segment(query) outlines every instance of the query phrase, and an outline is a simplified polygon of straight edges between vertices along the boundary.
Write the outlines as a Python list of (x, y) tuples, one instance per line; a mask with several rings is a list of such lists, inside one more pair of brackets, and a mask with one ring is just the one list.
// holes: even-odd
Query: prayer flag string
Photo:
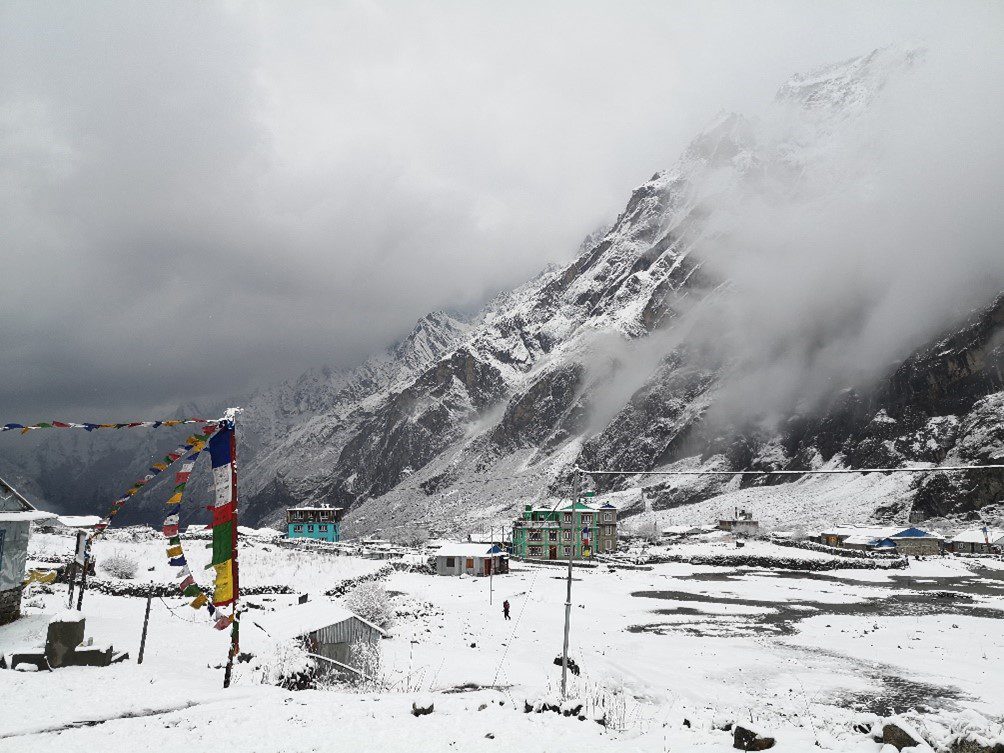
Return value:
[(98, 429), (149, 428), (171, 427), (188, 424), (211, 424), (210, 420), (198, 418), (187, 418), (185, 419), (172, 419), (152, 421), (144, 421), (109, 423), (71, 422), (56, 421), (42, 422), (34, 424), (8, 423), (0, 427), (0, 432), (15, 431), (25, 434), (32, 430), (54, 428), (64, 429), (75, 428), (84, 429), (89, 432)]
[(140, 491), (143, 487), (186, 454), (194, 449), (201, 450), (216, 429), (216, 425), (208, 422), (201, 433), (193, 434), (186, 439), (185, 443), (166, 455), (162, 460), (152, 465), (148, 470), (147, 474), (138, 480), (121, 496), (114, 501), (105, 517), (95, 526), (95, 531), (91, 538), (96, 538), (111, 524), (111, 520), (129, 500), (133, 496)]

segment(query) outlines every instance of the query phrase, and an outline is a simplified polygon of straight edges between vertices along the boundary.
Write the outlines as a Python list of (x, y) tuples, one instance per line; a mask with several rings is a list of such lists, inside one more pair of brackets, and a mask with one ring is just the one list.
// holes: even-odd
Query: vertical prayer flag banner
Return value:
[[(200, 441), (190, 447), (194, 451), (184, 460), (175, 475), (175, 485), (172, 490), (172, 496), (166, 501), (170, 511), (163, 523), (162, 532), (168, 543), (167, 553), (169, 566), (180, 568), (178, 575), (179, 580), (178, 589), (183, 596), (194, 599), (188, 605), (197, 610), (204, 606), (212, 610), (208, 597), (196, 583), (189, 568), (181, 543), (179, 525), (180, 516), (178, 512), (186, 486), (197, 459), (204, 450), (205, 444), (211, 437), (203, 435)], [(171, 460), (179, 460), (181, 454)]]
[(237, 539), (237, 494), (235, 457), (236, 453), (234, 424), (230, 421), (225, 421), (209, 441), (208, 446), (211, 458), (215, 497), (212, 509), (212, 555), (211, 565), (216, 571), (213, 605), (219, 607), (234, 603), (238, 594)]

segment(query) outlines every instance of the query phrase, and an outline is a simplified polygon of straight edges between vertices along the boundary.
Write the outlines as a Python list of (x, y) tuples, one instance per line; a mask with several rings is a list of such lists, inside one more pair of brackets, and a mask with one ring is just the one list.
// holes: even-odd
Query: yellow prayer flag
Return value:
[(174, 494), (167, 500), (166, 504), (171, 505), (180, 504), (182, 500), (182, 492), (179, 491)]
[(219, 604), (231, 601), (233, 597), (232, 558), (213, 566), (216, 572), (214, 595), (213, 602)]
[(195, 609), (199, 609), (207, 603), (208, 599), (205, 593), (200, 593), (190, 604), (191, 607)]
[(169, 557), (177, 557), (183, 555), (183, 548), (179, 545), (175, 545), (167, 549), (167, 553)]

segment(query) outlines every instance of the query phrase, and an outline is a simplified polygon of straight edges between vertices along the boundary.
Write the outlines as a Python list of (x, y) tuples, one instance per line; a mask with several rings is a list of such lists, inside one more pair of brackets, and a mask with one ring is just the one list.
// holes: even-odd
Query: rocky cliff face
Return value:
[[(724, 387), (742, 365), (695, 331), (707, 307), (732, 294), (730, 282), (708, 269), (718, 238), (729, 232), (728, 206), (735, 195), (791, 192), (843, 121), (866, 111), (890, 79), (917, 65), (917, 54), (880, 52), (792, 79), (781, 88), (776, 107), (789, 125), (767, 130), (737, 114), (722, 114), (695, 138), (676, 164), (637, 188), (612, 226), (590, 237), (570, 264), (549, 268), (521, 287), (500, 295), (468, 322), (439, 312), (423, 318), (406, 340), (350, 372), (315, 371), (243, 399), (241, 459), (242, 520), (250, 524), (275, 523), (290, 503), (326, 501), (350, 507), (346, 530), (361, 533), (418, 525), (448, 531), (508, 519), (522, 498), (565, 492), (572, 466), (641, 470), (676, 468), (803, 469), (825, 464), (855, 468), (922, 463), (987, 462), (1004, 458), (1002, 357), (1004, 298), (982, 309), (869, 384), (841, 388), (818, 404), (763, 421), (753, 415), (732, 423), (713, 417)], [(921, 517), (974, 514), (1002, 496), (1002, 474), (984, 473), (918, 476), (908, 495), (876, 500), (870, 509), (879, 517)], [(741, 486), (794, 480), (740, 481), (726, 477), (697, 477), (676, 483), (626, 476), (596, 482), (612, 490), (646, 486), (648, 503), (657, 510), (695, 503)], [(71, 470), (19, 465), (23, 478), (69, 477)], [(156, 487), (135, 505), (134, 516), (156, 518)], [(130, 482), (109, 464), (106, 475)], [(84, 467), (81, 451), (64, 450)]]

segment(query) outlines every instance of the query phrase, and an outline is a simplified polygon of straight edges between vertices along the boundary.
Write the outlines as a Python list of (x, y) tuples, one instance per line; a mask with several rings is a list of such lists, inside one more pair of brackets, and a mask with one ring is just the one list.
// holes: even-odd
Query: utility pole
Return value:
[(489, 598), (490, 607), (493, 603), (493, 576), (495, 567), (494, 562), (494, 557), (490, 550), (494, 548), (493, 539), (493, 527), (489, 527), (489, 542), (490, 546), (489, 555), (489, 586), (490, 584), (489, 592), (490, 600)]
[[(571, 599), (574, 546), (574, 538), (573, 534), (575, 527), (575, 506), (580, 497), (581, 472), (576, 468), (574, 478), (573, 487), (574, 491), (572, 503), (569, 551), (567, 574), (564, 631), (562, 662), (561, 691), (563, 699), (567, 697), (568, 651), (569, 643), (570, 617), (572, 603)], [(561, 529), (559, 520), (559, 532)]]

